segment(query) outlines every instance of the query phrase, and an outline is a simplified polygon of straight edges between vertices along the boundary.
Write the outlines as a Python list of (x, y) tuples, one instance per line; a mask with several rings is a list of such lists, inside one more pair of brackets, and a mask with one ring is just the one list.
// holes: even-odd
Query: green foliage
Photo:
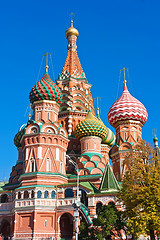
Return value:
[(93, 219), (93, 226), (88, 227), (86, 223), (81, 223), (80, 228), (80, 232), (79, 239), (84, 240), (97, 240), (110, 239), (114, 237), (114, 236), (118, 236), (121, 237), (120, 230), (124, 228), (125, 224), (123, 220), (122, 222), (122, 216), (121, 212), (117, 210), (115, 206), (108, 205), (106, 206), (102, 206), (98, 211), (97, 218)]
[(154, 232), (160, 233), (160, 161), (150, 145), (144, 142), (143, 142), (135, 148), (126, 158), (124, 162), (125, 167), (127, 170), (124, 176), (122, 187), (119, 194), (119, 200), (123, 202), (125, 207), (124, 215), (126, 219), (127, 225), (130, 232), (136, 239), (141, 234), (148, 235), (150, 234), (151, 239), (155, 239)]

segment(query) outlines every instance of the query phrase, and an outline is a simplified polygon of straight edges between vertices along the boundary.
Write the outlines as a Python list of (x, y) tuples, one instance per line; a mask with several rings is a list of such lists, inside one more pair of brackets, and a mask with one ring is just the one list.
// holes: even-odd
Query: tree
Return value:
[(136, 238), (141, 234), (150, 235), (151, 240), (155, 240), (155, 231), (157, 235), (160, 233), (160, 162), (159, 155), (155, 154), (155, 152), (151, 146), (142, 140), (141, 144), (137, 145), (130, 153), (126, 158), (124, 162), (126, 170), (123, 180), (122, 188), (119, 194), (119, 200), (123, 202), (124, 206), (124, 215), (126, 219), (127, 225), (131, 234)]
[(125, 223), (122, 219), (121, 216), (122, 216), (121, 212), (116, 209), (116, 207), (111, 205), (106, 205), (108, 206), (103, 206), (99, 209), (98, 210), (97, 218), (93, 219), (93, 225), (89, 227), (86, 223), (82, 222), (80, 226), (80, 230), (79, 239), (84, 240), (93, 240), (112, 239), (115, 237), (121, 237), (121, 229), (123, 229), (125, 225)]

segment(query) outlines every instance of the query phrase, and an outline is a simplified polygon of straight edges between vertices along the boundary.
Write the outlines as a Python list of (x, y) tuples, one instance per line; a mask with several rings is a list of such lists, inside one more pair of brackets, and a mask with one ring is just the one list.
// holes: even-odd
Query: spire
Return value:
[(59, 79), (64, 79), (69, 77), (80, 78), (85, 78), (85, 74), (84, 73), (80, 62), (79, 59), (77, 52), (77, 46), (76, 44), (77, 38), (79, 35), (79, 33), (77, 29), (73, 27), (73, 21), (71, 18), (71, 27), (66, 30), (66, 37), (68, 41), (68, 47), (67, 45), (68, 50), (68, 54), (63, 68), (61, 74), (59, 75)]
[(102, 191), (115, 191), (119, 190), (119, 186), (114, 174), (109, 163), (107, 163), (107, 164), (104, 175), (103, 176), (102, 183), (100, 189)]

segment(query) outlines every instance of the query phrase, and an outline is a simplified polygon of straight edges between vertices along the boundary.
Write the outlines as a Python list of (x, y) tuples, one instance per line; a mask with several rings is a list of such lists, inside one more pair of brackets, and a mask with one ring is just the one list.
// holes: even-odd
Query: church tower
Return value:
[[(56, 185), (60, 183), (65, 183), (68, 181), (66, 176), (65, 161), (66, 157), (65, 156), (69, 141), (67, 131), (59, 124), (58, 119), (58, 114), (60, 106), (61, 97), (61, 93), (59, 88), (54, 84), (50, 77), (48, 73), (48, 64), (45, 67), (45, 73), (42, 78), (33, 87), (31, 91), (29, 96), (32, 107), (33, 113), (33, 119), (30, 115), (28, 121), (19, 131), (16, 135), (14, 141), (17, 147), (19, 152), (19, 156), (18, 161), (15, 167), (13, 168), (10, 179), (10, 184), (13, 184), (21, 186), (27, 185), (28, 182), (31, 182), (31, 185), (38, 184), (42, 185), (47, 183), (44, 180), (47, 173), (47, 182), (48, 185), (52, 184)], [(19, 172), (21, 176), (19, 179)], [(18, 171), (14, 171), (17, 169)]]
[(123, 162), (127, 153), (131, 150), (134, 145), (141, 141), (142, 137), (142, 128), (145, 123), (146, 123), (148, 116), (147, 110), (146, 109), (142, 103), (132, 96), (129, 92), (127, 88), (125, 77), (125, 73), (124, 75), (124, 88), (122, 94), (118, 100), (113, 104), (109, 110), (108, 115), (108, 119), (110, 124), (115, 128), (116, 132), (116, 143), (112, 148), (110, 152), (110, 156), (112, 160), (113, 166), (113, 170), (117, 180), (121, 181), (122, 180), (125, 169)]
[(92, 96), (90, 90), (92, 85), (88, 83), (84, 72), (81, 65), (77, 52), (77, 46), (76, 42), (79, 35), (78, 30), (73, 27), (73, 20), (71, 20), (71, 27), (66, 30), (66, 37), (68, 41), (68, 46), (67, 44), (68, 52), (67, 57), (63, 68), (61, 73), (58, 78), (57, 82), (57, 86), (61, 89), (62, 96), (62, 100), (60, 105), (59, 120), (60, 124), (67, 129), (68, 134), (70, 140), (67, 153), (72, 157), (79, 156), (80, 154), (80, 141), (75, 139), (74, 132), (75, 128), (77, 124), (81, 122), (86, 116), (90, 104), (91, 110), (94, 114), (94, 108)]

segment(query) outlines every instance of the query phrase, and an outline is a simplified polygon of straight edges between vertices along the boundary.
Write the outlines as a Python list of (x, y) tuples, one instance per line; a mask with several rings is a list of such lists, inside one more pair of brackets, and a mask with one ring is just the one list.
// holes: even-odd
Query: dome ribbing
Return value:
[(42, 78), (42, 79), (37, 82), (33, 87), (31, 91), (29, 96), (30, 100), (30, 101), (33, 105), (33, 102), (43, 100), (47, 100), (56, 101), (58, 104), (61, 100), (61, 93), (59, 89), (51, 79), (47, 71)]
[(108, 114), (108, 118), (109, 122), (113, 127), (115, 126), (117, 122), (122, 121), (129, 120), (133, 120), (140, 121), (142, 124), (143, 125), (145, 124), (148, 118), (148, 114), (146, 109), (142, 103), (131, 95), (128, 90), (126, 84), (125, 84), (123, 92), (119, 99), (113, 104), (109, 110)]

